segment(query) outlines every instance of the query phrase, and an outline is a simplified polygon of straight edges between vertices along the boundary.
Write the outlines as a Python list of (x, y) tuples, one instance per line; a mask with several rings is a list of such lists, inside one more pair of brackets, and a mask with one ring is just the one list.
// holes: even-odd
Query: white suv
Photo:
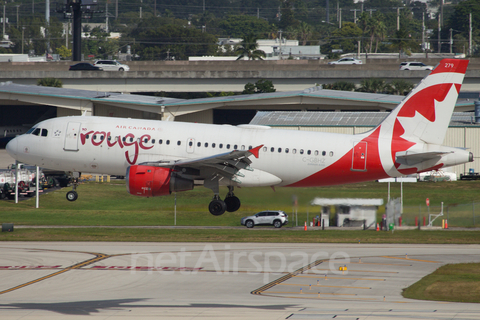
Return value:
[(429, 65), (425, 65), (424, 63), (420, 62), (402, 62), (400, 65), (400, 70), (433, 70), (434, 67)]
[(115, 60), (99, 60), (94, 63), (94, 67), (95, 66), (101, 67), (104, 71), (129, 71), (129, 66), (124, 64), (122, 64)]
[(272, 225), (276, 228), (280, 228), (284, 225), (288, 223), (288, 215), (283, 211), (263, 211), (251, 216), (245, 217), (241, 219), (241, 224), (248, 228), (252, 228), (256, 225)]

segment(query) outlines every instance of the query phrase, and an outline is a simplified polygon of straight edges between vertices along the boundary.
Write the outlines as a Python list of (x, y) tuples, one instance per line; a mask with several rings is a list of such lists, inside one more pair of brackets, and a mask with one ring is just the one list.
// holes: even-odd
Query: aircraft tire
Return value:
[(212, 215), (218, 216), (223, 214), (226, 210), (226, 205), (224, 201), (220, 200), (212, 200), (209, 205), (209, 210)]
[(226, 211), (230, 212), (234, 212), (238, 210), (240, 208), (241, 204), (240, 200), (238, 197), (234, 196), (229, 196), (231, 197), (226, 197), (224, 201), (226, 205)]
[(75, 191), (68, 191), (66, 195), (66, 199), (69, 201), (73, 201), (77, 200), (78, 196), (78, 193)]

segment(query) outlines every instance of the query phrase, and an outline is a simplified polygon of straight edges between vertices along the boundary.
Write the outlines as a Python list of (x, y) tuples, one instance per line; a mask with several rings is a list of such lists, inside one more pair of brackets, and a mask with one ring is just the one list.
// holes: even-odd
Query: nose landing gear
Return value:
[(78, 194), (76, 191), (76, 187), (78, 186), (79, 182), (78, 182), (80, 174), (79, 173), (77, 174), (74, 173), (74, 175), (78, 175), (78, 177), (74, 177), (72, 180), (72, 185), (73, 183), (72, 190), (68, 192), (67, 191), (66, 198), (69, 201), (73, 201), (77, 200), (78, 196)]

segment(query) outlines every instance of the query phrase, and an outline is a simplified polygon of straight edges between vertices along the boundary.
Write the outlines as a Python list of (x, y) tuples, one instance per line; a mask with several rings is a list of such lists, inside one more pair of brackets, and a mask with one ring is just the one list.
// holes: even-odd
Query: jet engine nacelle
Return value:
[(127, 191), (131, 194), (138, 196), (148, 197), (168, 195), (174, 192), (192, 190), (194, 186), (194, 181), (177, 176), (172, 169), (160, 167), (137, 165), (127, 167), (126, 178)]

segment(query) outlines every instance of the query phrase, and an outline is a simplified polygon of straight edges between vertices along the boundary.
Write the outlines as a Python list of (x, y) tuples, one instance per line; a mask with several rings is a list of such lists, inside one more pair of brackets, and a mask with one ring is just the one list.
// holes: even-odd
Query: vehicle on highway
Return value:
[(81, 62), (83, 63), (78, 63), (74, 65), (71, 65), (69, 69), (71, 71), (101, 71), (103, 70), (101, 67), (95, 66), (89, 63), (85, 63)]
[(400, 65), (400, 70), (433, 70), (434, 66), (428, 65), (423, 64), (425, 63), (419, 62), (402, 62)]
[(276, 211), (262, 211), (254, 215), (242, 218), (240, 223), (248, 228), (252, 228), (256, 225), (272, 225), (276, 228), (280, 228), (284, 225), (288, 223), (288, 215), (283, 211), (278, 210)]
[(94, 64), (94, 66), (102, 67), (104, 71), (129, 71), (129, 66), (121, 63), (115, 60), (97, 60)]
[(347, 58), (343, 58), (336, 61), (332, 61), (328, 63), (329, 65), (346, 64), (363, 64), (362, 60), (361, 60), (354, 58), (349, 57)]

